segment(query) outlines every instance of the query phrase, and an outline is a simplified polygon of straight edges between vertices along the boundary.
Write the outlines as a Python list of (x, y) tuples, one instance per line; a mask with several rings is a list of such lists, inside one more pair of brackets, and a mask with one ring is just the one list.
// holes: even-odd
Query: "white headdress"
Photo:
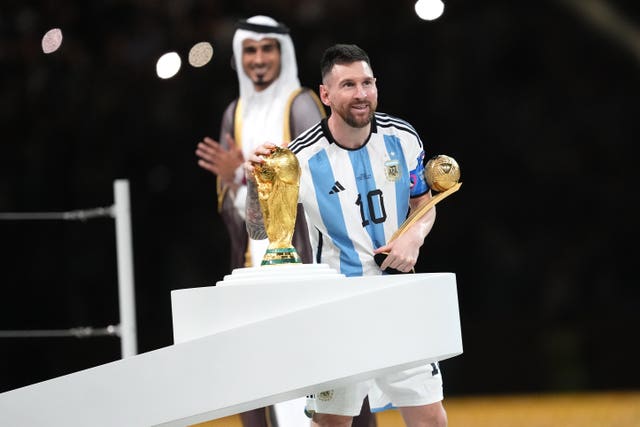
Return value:
[(233, 38), (233, 49), (235, 65), (238, 73), (240, 92), (240, 97), (245, 98), (249, 97), (256, 92), (251, 81), (242, 70), (242, 42), (247, 39), (261, 40), (265, 38), (272, 38), (277, 39), (280, 45), (281, 55), (281, 72), (279, 78), (272, 84), (278, 87), (278, 92), (282, 91), (289, 92), (299, 87), (298, 72), (294, 46), (287, 27), (270, 17), (261, 15), (257, 15), (240, 22)]

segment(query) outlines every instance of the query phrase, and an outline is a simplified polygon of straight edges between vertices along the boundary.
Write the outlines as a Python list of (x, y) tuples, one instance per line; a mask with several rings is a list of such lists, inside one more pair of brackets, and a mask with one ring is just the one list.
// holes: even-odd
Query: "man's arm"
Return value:
[[(435, 206), (419, 219), (407, 230), (401, 235), (391, 242), (375, 250), (373, 254), (384, 253), (388, 253), (388, 255), (380, 267), (383, 270), (389, 267), (404, 272), (408, 272), (413, 269), (417, 261), (419, 255), (419, 251), (434, 224), (436, 216), (436, 211)], [(431, 190), (422, 196), (410, 199), (410, 209), (414, 210), (431, 199)]]
[(246, 226), (248, 234), (251, 239), (258, 240), (266, 239), (267, 237), (266, 230), (264, 224), (263, 216), (258, 197), (257, 186), (256, 182), (252, 179), (247, 179), (246, 215)]
[(244, 163), (245, 167), (247, 182), (246, 208), (246, 226), (249, 237), (255, 240), (259, 240), (267, 238), (262, 212), (259, 201), (257, 186), (254, 175), (254, 165), (264, 163), (264, 156), (270, 155), (276, 146), (270, 143), (266, 143), (257, 147), (249, 156), (248, 160)]

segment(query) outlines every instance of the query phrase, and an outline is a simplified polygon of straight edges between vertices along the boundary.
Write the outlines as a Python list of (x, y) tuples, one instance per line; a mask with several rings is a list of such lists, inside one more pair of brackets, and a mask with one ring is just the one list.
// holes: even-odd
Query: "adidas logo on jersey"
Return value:
[(340, 181), (336, 181), (333, 186), (331, 192), (330, 190), (329, 194), (335, 194), (341, 191), (345, 190), (345, 188), (338, 182)]

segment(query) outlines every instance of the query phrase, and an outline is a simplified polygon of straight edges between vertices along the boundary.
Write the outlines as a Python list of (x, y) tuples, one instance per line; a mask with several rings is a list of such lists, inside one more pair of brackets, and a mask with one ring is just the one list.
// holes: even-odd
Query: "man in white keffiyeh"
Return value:
[[(268, 240), (248, 240), (244, 224), (246, 189), (242, 161), (254, 147), (267, 141), (284, 145), (299, 134), (319, 121), (326, 114), (315, 92), (300, 86), (294, 48), (288, 28), (268, 16), (255, 16), (239, 22), (233, 40), (234, 62), (238, 77), (240, 95), (226, 109), (223, 117), (219, 142), (206, 136), (198, 145), (197, 152), (200, 167), (218, 175), (218, 207), (229, 231), (231, 242), (231, 268), (259, 266), (268, 244)], [(312, 262), (304, 221), (299, 221), (293, 243), (305, 262)]]

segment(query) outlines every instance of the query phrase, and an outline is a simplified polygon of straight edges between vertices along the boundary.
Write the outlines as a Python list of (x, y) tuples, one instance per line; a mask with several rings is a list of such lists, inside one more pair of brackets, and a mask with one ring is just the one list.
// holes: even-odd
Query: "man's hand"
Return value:
[[(401, 234), (396, 237), (392, 237), (388, 243), (374, 251), (374, 256), (380, 267), (383, 271), (388, 268), (394, 269), (403, 272), (409, 272), (413, 270), (417, 261), (421, 247), (435, 222), (436, 212), (435, 206), (434, 206), (419, 217)], [(410, 206), (412, 211), (417, 210), (432, 198), (430, 191), (422, 196), (410, 200)], [(379, 260), (387, 255), (381, 263)]]
[(199, 157), (198, 164), (201, 168), (207, 170), (216, 175), (226, 184), (230, 184), (234, 182), (236, 169), (242, 165), (244, 161), (242, 150), (236, 146), (235, 142), (229, 133), (225, 135), (228, 147), (227, 150), (217, 141), (209, 137), (205, 137), (199, 142), (195, 153)]
[(405, 234), (392, 241), (392, 242), (374, 250), (374, 255), (383, 254), (387, 255), (379, 268), (383, 271), (388, 268), (397, 270), (404, 273), (412, 271), (417, 261), (420, 248), (423, 242), (419, 239), (416, 239), (408, 233)]
[(245, 171), (247, 179), (247, 193), (245, 219), (246, 227), (250, 238), (258, 240), (267, 238), (262, 210), (259, 202), (258, 187), (254, 174), (255, 166), (261, 164), (265, 161), (264, 156), (269, 156), (276, 147), (276, 144), (266, 143), (259, 146), (250, 154), (248, 159), (245, 163)]
[(276, 145), (272, 143), (265, 143), (256, 147), (247, 160), (244, 165), (247, 178), (249, 180), (255, 181), (254, 174), (254, 170), (256, 165), (262, 164), (264, 161), (264, 156), (269, 156), (273, 151), (276, 147)]

